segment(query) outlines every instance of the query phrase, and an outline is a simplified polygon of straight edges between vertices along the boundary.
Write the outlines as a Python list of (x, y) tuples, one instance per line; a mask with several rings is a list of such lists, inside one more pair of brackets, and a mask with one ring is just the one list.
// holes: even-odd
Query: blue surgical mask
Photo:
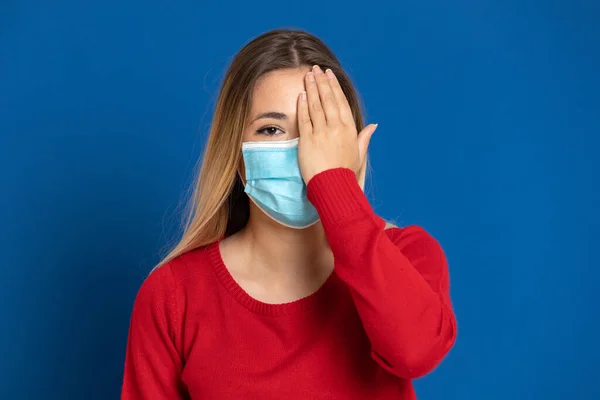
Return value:
[(244, 160), (246, 180), (245, 191), (253, 202), (264, 212), (273, 219), (283, 225), (294, 228), (300, 229), (308, 227), (316, 223), (320, 219), (317, 211), (307, 198), (305, 185), (298, 162), (298, 138), (285, 141), (242, 142), (242, 152)]

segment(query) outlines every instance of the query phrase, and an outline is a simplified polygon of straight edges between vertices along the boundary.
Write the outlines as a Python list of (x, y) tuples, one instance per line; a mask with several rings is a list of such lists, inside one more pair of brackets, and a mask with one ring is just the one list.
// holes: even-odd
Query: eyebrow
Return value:
[(264, 112), (257, 115), (252, 121), (253, 122), (260, 119), (266, 119), (268, 118), (273, 119), (286, 120), (287, 119), (287, 115), (285, 113), (272, 111), (267, 111), (269, 112)]

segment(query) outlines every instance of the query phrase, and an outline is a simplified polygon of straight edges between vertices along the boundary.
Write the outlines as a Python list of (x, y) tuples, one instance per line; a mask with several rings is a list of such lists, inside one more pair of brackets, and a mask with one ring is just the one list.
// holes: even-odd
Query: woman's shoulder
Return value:
[(163, 268), (168, 269), (174, 277), (174, 279), (181, 280), (188, 280), (191, 278), (210, 272), (211, 252), (214, 247), (218, 245), (217, 241), (187, 251), (173, 258), (156, 269), (154, 273)]
[(217, 243), (211, 243), (186, 252), (177, 256), (152, 270), (144, 280), (140, 287), (138, 296), (142, 296), (150, 298), (168, 295), (179, 301), (186, 297), (189, 292), (205, 293), (210, 289), (214, 276), (210, 262), (210, 250)]
[(394, 223), (387, 221), (386, 222), (384, 230), (390, 239), (397, 244), (401, 242), (426, 242), (438, 245), (437, 241), (429, 232), (419, 225), (409, 225), (401, 227)]
[(418, 225), (410, 225), (403, 227), (399, 227), (391, 222), (386, 222), (384, 231), (392, 242), (411, 260), (420, 260), (418, 267), (419, 271), (429, 273), (430, 275), (439, 274), (447, 275), (447, 268), (448, 269), (446, 256), (444, 251), (438, 240), (430, 233), (422, 227)]
[(210, 277), (212, 273), (207, 256), (207, 245), (178, 256), (152, 270), (145, 278), (139, 288), (134, 301), (131, 319), (131, 324), (135, 329), (142, 331), (149, 329), (163, 329), (174, 337), (178, 337), (188, 313), (196, 313), (198, 307), (203, 307), (212, 302), (211, 293), (215, 288)]

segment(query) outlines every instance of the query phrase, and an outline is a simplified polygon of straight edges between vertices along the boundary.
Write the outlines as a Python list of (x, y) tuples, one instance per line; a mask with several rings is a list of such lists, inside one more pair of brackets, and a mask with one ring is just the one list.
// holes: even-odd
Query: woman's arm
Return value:
[(449, 281), (447, 261), (443, 252), (437, 241), (421, 228), (413, 226), (402, 229), (396, 228), (385, 231), (386, 221), (376, 216), (357, 182), (355, 172), (346, 168), (334, 168), (319, 173), (309, 181), (307, 192), (309, 198), (318, 211), (336, 262), (336, 273), (350, 288), (356, 307), (372, 346), (372, 357), (391, 374), (410, 379), (422, 376), (434, 369), (454, 344), (456, 336), (456, 325), (449, 294)]
[(182, 371), (183, 365), (182, 359), (176, 347), (176, 342), (179, 318), (178, 305), (174, 280), (170, 265), (166, 264), (156, 270), (147, 277), (137, 294), (132, 313), (129, 331), (121, 399), (125, 400), (172, 399), (183, 399), (183, 390), (179, 379)]

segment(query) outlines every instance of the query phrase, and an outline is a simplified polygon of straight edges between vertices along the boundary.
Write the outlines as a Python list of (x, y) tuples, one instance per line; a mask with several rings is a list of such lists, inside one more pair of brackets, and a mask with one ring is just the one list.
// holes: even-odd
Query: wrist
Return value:
[(312, 178), (307, 186), (307, 194), (308, 198), (317, 210), (324, 224), (337, 223), (350, 219), (360, 218), (372, 214), (373, 211), (359, 183), (355, 173), (352, 169), (344, 167), (336, 167), (321, 172), (317, 174)]

